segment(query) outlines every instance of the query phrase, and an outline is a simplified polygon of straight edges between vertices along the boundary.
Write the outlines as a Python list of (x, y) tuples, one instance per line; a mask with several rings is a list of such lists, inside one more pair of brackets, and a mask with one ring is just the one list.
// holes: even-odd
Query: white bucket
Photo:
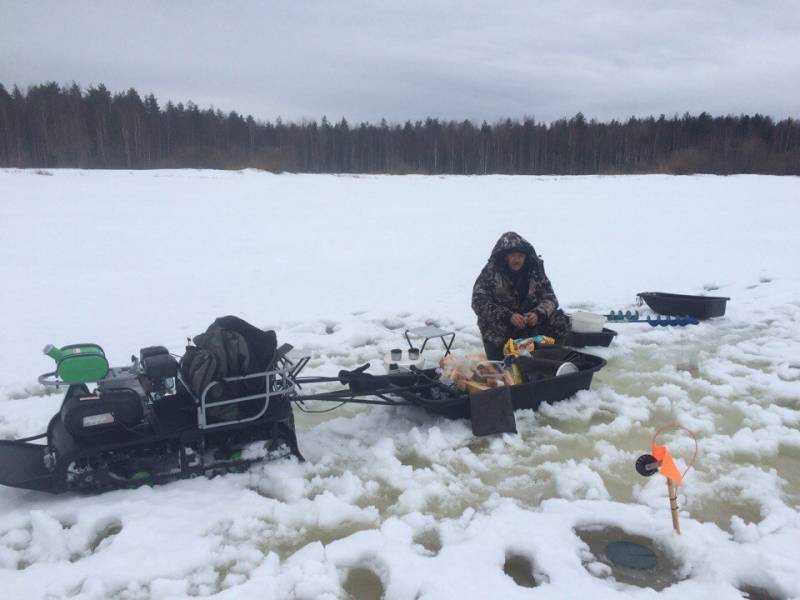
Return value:
[(572, 374), (579, 372), (579, 370), (575, 364), (571, 362), (565, 362), (556, 370), (556, 376), (560, 376)]
[(603, 315), (586, 312), (576, 312), (571, 314), (571, 327), (573, 331), (580, 333), (598, 333), (602, 331), (607, 318)]

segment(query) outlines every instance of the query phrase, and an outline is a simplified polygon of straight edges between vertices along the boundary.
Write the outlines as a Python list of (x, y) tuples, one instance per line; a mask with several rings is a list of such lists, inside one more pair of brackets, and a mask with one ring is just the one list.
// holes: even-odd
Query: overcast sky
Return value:
[(580, 112), (599, 119), (706, 111), (716, 114), (760, 112), (778, 117), (800, 116), (800, 2), (796, 0), (588, 1), (442, 1), (318, 0), (250, 1), (168, 0), (148, 1), (0, 0), (0, 84), (22, 87), (51, 80), (88, 86), (102, 82), (114, 92), (134, 87), (142, 94), (153, 92), (162, 105), (169, 99), (247, 113), (264, 120), (314, 118), (405, 121), (427, 117), (484, 120), (529, 116), (548, 121)]

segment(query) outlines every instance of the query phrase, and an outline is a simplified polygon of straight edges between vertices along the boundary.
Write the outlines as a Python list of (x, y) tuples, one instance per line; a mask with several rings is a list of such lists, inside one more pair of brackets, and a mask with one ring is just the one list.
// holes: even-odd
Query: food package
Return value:
[(452, 384), (462, 391), (478, 391), (509, 384), (514, 380), (507, 375), (502, 362), (488, 361), (483, 354), (460, 356), (451, 354), (443, 358), (440, 362), (440, 366), (443, 372), (442, 377), (443, 382)]
[(529, 338), (508, 339), (503, 349), (504, 356), (529, 356), (533, 354), (537, 346), (548, 345), (555, 345), (555, 339), (549, 336), (537, 335)]
[(466, 381), (464, 391), (471, 393), (475, 393), (483, 391), (490, 389), (490, 386), (474, 381)]

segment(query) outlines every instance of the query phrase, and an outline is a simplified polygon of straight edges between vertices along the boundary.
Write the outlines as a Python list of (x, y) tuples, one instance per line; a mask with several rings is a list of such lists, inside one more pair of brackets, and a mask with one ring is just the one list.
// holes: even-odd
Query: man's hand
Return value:
[(539, 322), (539, 315), (535, 312), (531, 312), (526, 314), (526, 319), (525, 321), (526, 325), (531, 327), (536, 326)]
[(518, 313), (514, 313), (511, 318), (510, 321), (516, 328), (521, 329), (525, 327), (526, 320), (524, 316)]

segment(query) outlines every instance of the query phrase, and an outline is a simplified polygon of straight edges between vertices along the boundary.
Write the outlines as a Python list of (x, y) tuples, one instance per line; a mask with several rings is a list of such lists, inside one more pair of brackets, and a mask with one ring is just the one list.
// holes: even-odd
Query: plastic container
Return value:
[(637, 295), (654, 311), (663, 315), (690, 316), (701, 320), (725, 315), (727, 301), (731, 298), (726, 297), (688, 295), (659, 292), (642, 292)]
[(568, 332), (564, 345), (572, 347), (597, 346), (609, 347), (618, 332), (604, 327), (600, 333), (583, 333), (574, 331)]
[(109, 371), (108, 363), (103, 350), (99, 345), (90, 343), (70, 345), (58, 348), (49, 343), (42, 351), (55, 360), (57, 365), (56, 374), (63, 382), (69, 384), (95, 382), (105, 377)]
[(598, 333), (602, 332), (606, 320), (606, 316), (593, 313), (579, 311), (571, 314), (570, 317), (572, 331), (583, 333)]

